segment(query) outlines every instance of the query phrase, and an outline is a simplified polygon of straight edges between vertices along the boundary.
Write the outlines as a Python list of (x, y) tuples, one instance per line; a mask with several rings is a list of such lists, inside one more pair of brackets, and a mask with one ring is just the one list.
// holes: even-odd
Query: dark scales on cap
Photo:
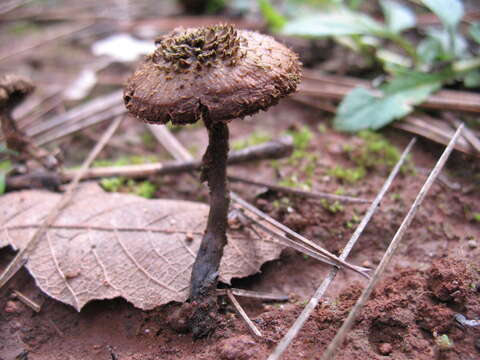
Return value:
[(170, 121), (175, 124), (185, 124), (197, 122), (204, 112), (211, 121), (227, 121), (235, 118), (253, 114), (260, 110), (264, 110), (277, 103), (279, 99), (294, 91), (300, 80), (300, 65), (297, 55), (271, 37), (254, 32), (234, 29), (231, 25), (218, 25), (209, 27), (194, 29), (176, 29), (157, 40), (157, 48), (154, 53), (148, 56), (129, 80), (124, 95), (125, 104), (129, 111), (146, 122), (162, 124)]

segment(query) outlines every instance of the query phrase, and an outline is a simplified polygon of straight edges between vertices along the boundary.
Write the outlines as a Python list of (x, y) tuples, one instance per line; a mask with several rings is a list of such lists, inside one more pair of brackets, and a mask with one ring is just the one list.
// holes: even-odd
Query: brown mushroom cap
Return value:
[(0, 111), (6, 111), (4, 110), (10, 111), (24, 100), (29, 94), (33, 92), (34, 86), (29, 80), (17, 75), (10, 74), (0, 77)]
[(146, 58), (129, 80), (124, 93), (124, 99), (127, 109), (139, 118), (147, 122), (164, 124), (170, 121), (175, 124), (195, 123), (204, 112), (213, 121), (224, 121), (252, 114), (260, 110), (264, 110), (277, 103), (279, 99), (294, 91), (300, 80), (300, 65), (297, 55), (271, 37), (250, 31), (236, 30), (230, 25), (217, 25), (195, 29), (176, 29), (157, 40), (158, 48)]

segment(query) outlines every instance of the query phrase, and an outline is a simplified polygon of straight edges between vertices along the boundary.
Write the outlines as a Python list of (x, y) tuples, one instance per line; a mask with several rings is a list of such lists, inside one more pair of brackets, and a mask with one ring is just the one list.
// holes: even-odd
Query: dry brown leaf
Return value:
[[(30, 255), (27, 267), (41, 289), (51, 297), (73, 306), (79, 311), (91, 299), (108, 299), (120, 296), (142, 309), (146, 310), (173, 301), (183, 302), (187, 299), (191, 270), (204, 230), (208, 213), (208, 205), (192, 202), (160, 199), (150, 200), (127, 194), (105, 193), (96, 184), (85, 184), (75, 194), (73, 200), (65, 209)], [(59, 200), (61, 195), (45, 191), (32, 190), (7, 194), (0, 197), (0, 247), (10, 245), (15, 249), (23, 248), (44, 219)], [(258, 272), (263, 263), (278, 257), (283, 247), (265, 233), (252, 231), (244, 227), (238, 230), (229, 230), (228, 239), (220, 269), (220, 280), (228, 284), (233, 277), (244, 277)]]

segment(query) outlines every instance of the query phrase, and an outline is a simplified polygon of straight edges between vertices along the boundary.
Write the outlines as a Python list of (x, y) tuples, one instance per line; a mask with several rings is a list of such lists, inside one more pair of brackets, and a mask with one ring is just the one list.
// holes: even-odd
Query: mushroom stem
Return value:
[(216, 289), (218, 280), (220, 263), (227, 240), (226, 236), (229, 201), (226, 172), (229, 146), (229, 137), (228, 124), (221, 122), (212, 122), (205, 116), (204, 121), (209, 134), (209, 144), (203, 158), (202, 181), (207, 181), (210, 191), (210, 209), (206, 229), (193, 268), (191, 277), (190, 302), (196, 306), (190, 322), (193, 335), (198, 338), (206, 335), (215, 328), (216, 322), (212, 315), (216, 314)]

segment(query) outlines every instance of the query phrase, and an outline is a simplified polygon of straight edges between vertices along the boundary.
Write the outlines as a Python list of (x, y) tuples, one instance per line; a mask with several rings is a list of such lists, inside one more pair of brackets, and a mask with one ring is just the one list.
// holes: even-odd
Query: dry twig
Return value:
[[(161, 175), (200, 170), (202, 163), (198, 160), (191, 160), (189, 161), (180, 161), (161, 163), (151, 163), (147, 164), (92, 168), (88, 170), (83, 174), (82, 179), (92, 179), (104, 177), (122, 176), (129, 178), (142, 178), (154, 175)], [(228, 164), (231, 165), (262, 159), (278, 159), (287, 156), (292, 152), (293, 146), (291, 140), (284, 138), (271, 141), (244, 149), (231, 152), (228, 158)], [(63, 173), (63, 180), (70, 180), (76, 176), (79, 170), (68, 170)]]
[(17, 299), (19, 300), (34, 311), (36, 312), (40, 312), (41, 308), (41, 306), (35, 302), (19, 291), (17, 290), (13, 290), (13, 292)]
[(366, 199), (340, 195), (326, 193), (322, 192), (306, 191), (283, 186), (273, 184), (269, 183), (258, 182), (247, 179), (241, 177), (233, 176), (228, 176), (229, 181), (234, 182), (239, 182), (254, 186), (265, 187), (274, 191), (306, 198), (326, 199), (334, 201), (338, 201), (350, 203), (370, 203), (371, 200)]
[(259, 299), (273, 301), (289, 301), (289, 296), (287, 295), (267, 293), (235, 288), (230, 288), (230, 289), (217, 289), (218, 295), (226, 295), (227, 290), (231, 291), (233, 295), (242, 297), (246, 297)]
[(368, 299), (375, 286), (391, 260), (399, 244), (416, 214), (436, 178), (440, 173), (449, 157), (454, 147), (455, 143), (461, 134), (463, 127), (463, 123), (457, 129), (454, 135), (419, 192), (415, 200), (393, 238), (379, 265), (377, 267), (370, 281), (364, 290), (334, 338), (327, 348), (321, 360), (328, 360), (333, 359), (337, 350), (344, 340), (349, 330), (350, 330), (357, 315)]
[[(310, 316), (330, 284), (334, 280), (339, 268), (333, 267), (325, 279), (316, 291), (295, 322), (279, 343), (267, 360), (275, 360), (279, 359), (298, 333)], [(354, 233), (346, 245), (340, 256), (343, 260), (347, 258), (351, 250), (374, 214), (399, 171), (415, 142), (415, 137), (405, 149), (402, 155), (385, 182), (356, 229)]]

